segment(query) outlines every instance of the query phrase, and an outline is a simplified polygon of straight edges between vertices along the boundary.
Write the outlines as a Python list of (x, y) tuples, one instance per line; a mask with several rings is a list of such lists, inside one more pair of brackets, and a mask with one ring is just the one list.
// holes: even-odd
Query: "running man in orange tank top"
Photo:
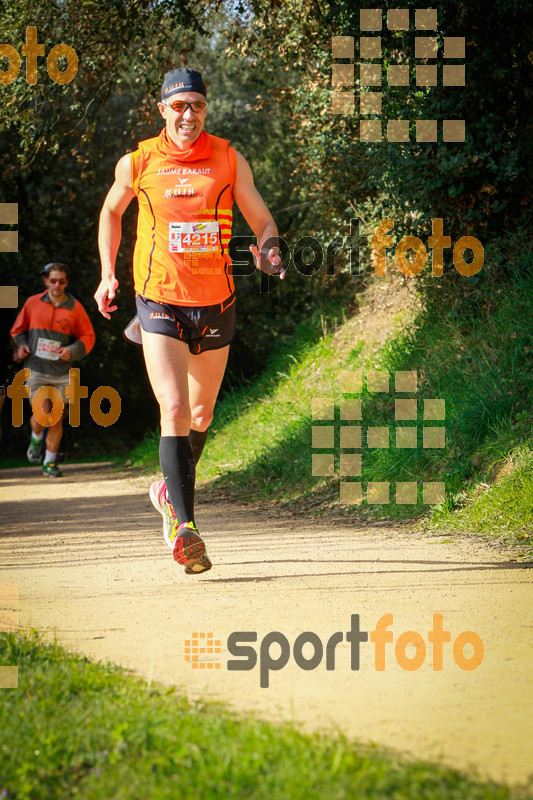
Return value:
[(100, 215), (99, 240), (102, 275), (95, 297), (100, 312), (107, 320), (117, 307), (113, 302), (118, 284), (115, 274), (115, 263), (121, 239), (121, 216), (135, 196), (139, 210), (133, 266), (137, 310), (146, 367), (154, 394), (160, 406), (161, 428), (160, 461), (164, 478), (150, 487), (151, 502), (162, 515), (164, 537), (176, 561), (184, 566), (186, 574), (198, 574), (212, 568), (194, 518), (195, 467), (202, 452), (225, 369), (235, 326), (235, 297), (228, 247), (231, 236), (232, 208), (234, 200), (257, 238), (257, 244), (250, 247), (259, 270), (284, 278), (277, 242), (278, 232), (274, 221), (255, 185), (249, 164), (226, 140), (207, 134), (204, 129), (207, 110), (206, 89), (200, 73), (183, 67), (166, 74), (158, 107), (166, 124), (158, 137), (140, 142), (136, 152), (123, 156), (117, 163), (114, 183), (107, 196)]

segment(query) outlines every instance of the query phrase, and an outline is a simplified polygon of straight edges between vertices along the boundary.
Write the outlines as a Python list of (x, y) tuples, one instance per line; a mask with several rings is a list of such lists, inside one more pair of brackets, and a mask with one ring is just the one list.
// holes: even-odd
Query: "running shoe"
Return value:
[(32, 464), (38, 464), (42, 461), (43, 451), (44, 439), (39, 440), (35, 440), (32, 435), (27, 451), (27, 457), (28, 461)]
[(62, 473), (58, 467), (55, 462), (48, 462), (43, 465), (43, 476), (56, 478), (58, 477), (62, 477)]
[(160, 480), (153, 483), (150, 488), (150, 498), (154, 507), (163, 516), (163, 532), (165, 541), (173, 553), (173, 559), (184, 567), (186, 574), (197, 574), (209, 570), (212, 565), (206, 553), (205, 544), (193, 522), (186, 522), (179, 525), (173, 508), (168, 498), (165, 481)]

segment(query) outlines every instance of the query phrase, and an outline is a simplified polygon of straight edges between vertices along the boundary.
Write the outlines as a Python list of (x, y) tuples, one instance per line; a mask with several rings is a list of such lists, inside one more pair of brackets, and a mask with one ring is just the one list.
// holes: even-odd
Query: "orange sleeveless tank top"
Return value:
[(188, 151), (181, 151), (162, 129), (160, 136), (140, 142), (138, 149), (131, 156), (131, 183), (138, 200), (139, 209), (133, 265), (135, 291), (144, 297), (160, 302), (190, 306), (214, 305), (226, 299), (234, 290), (228, 247), (231, 236), (233, 193), (237, 167), (235, 151), (226, 140), (202, 132)]

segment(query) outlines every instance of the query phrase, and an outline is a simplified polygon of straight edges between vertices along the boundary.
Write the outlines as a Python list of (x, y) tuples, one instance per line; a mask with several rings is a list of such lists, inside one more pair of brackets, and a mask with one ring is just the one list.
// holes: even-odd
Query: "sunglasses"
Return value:
[(48, 280), (50, 284), (56, 284), (63, 285), (67, 284), (67, 280), (65, 279), (51, 279), (49, 278)]
[(206, 110), (208, 105), (207, 101), (198, 101), (188, 102), (176, 100), (171, 102), (165, 101), (161, 101), (164, 105), (170, 108), (177, 113), (183, 113), (189, 106), (193, 112), (198, 113), (202, 112)]

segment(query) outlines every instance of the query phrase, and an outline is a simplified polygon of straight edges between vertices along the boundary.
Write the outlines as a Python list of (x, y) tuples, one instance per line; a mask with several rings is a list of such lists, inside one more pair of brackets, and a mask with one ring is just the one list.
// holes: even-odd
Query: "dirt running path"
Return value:
[[(99, 659), (111, 659), (151, 680), (179, 686), (191, 696), (221, 699), (238, 711), (255, 711), (265, 718), (301, 721), (309, 729), (341, 730), (348, 735), (461, 768), (476, 767), (482, 776), (521, 783), (533, 767), (533, 669), (531, 564), (511, 562), (502, 551), (459, 538), (456, 542), (377, 527), (358, 528), (325, 520), (291, 520), (200, 501), (197, 517), (215, 567), (203, 576), (187, 577), (173, 561), (161, 535), (161, 524), (148, 499), (149, 480), (107, 467), (66, 465), (63, 480), (42, 479), (39, 468), (4, 471), (0, 483), (0, 582), (17, 582), (19, 589), (20, 625), (57, 633), (60, 643)], [(360, 615), (362, 630), (372, 631), (385, 613), (393, 613), (394, 643), (386, 646), (386, 671), (374, 670), (374, 644), (362, 643), (360, 671), (350, 669), (350, 646), (345, 640), (336, 646), (336, 671), (325, 671), (325, 659), (314, 671), (299, 670), (292, 657), (283, 671), (271, 672), (269, 688), (259, 688), (259, 667), (249, 671), (227, 671), (227, 636), (233, 631), (258, 631), (258, 643), (269, 631), (281, 631), (292, 645), (299, 632), (314, 631), (325, 644), (335, 631), (348, 632), (352, 613)], [(464, 672), (454, 663), (451, 644), (445, 645), (443, 671), (432, 671), (430, 644), (425, 662), (417, 671), (406, 671), (395, 662), (395, 642), (403, 631), (419, 631), (426, 641), (434, 613), (441, 613), (453, 640), (464, 630), (475, 631), (483, 641), (486, 654), (479, 669)], [(193, 669), (184, 657), (184, 642), (194, 632), (212, 632), (221, 642), (220, 667)], [(304, 658), (313, 655), (310, 643), (303, 650)], [(278, 657), (279, 647), (272, 645), (272, 657)]]

